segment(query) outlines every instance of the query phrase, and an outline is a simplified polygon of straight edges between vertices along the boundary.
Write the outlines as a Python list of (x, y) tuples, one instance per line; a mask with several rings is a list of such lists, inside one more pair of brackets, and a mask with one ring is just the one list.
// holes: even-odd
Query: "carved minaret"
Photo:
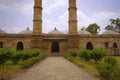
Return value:
[(69, 34), (77, 34), (77, 11), (76, 4), (76, 0), (69, 0), (69, 10), (68, 8), (69, 12)]
[(33, 27), (33, 34), (42, 34), (42, 0), (34, 0), (34, 14)]

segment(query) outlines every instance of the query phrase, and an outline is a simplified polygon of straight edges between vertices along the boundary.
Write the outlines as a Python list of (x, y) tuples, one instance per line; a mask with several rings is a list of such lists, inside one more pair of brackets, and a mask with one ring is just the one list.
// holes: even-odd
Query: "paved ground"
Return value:
[(48, 58), (39, 63), (37, 63), (39, 64), (35, 66), (29, 69), (29, 70), (22, 74), (18, 77), (15, 79), (13, 80), (96, 80), (95, 77), (94, 77), (87, 73), (82, 70), (76, 66), (65, 59), (61, 57), (48, 57)]

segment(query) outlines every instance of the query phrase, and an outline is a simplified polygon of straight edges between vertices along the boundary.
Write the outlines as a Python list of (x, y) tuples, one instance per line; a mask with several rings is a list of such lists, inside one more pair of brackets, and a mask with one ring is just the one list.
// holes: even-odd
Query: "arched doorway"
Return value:
[(91, 42), (88, 42), (86, 46), (86, 49), (93, 50), (93, 46)]
[(118, 54), (119, 56), (119, 50), (116, 42), (114, 42), (113, 45), (113, 55), (117, 56)]
[(56, 41), (52, 43), (52, 47), (51, 52), (54, 53), (59, 53), (59, 43)]
[(24, 47), (22, 42), (18, 42), (17, 45), (17, 50), (24, 50)]
[(117, 45), (117, 43), (115, 41), (113, 44), (113, 48), (118, 48)]
[(0, 42), (0, 48), (3, 48), (3, 42)]

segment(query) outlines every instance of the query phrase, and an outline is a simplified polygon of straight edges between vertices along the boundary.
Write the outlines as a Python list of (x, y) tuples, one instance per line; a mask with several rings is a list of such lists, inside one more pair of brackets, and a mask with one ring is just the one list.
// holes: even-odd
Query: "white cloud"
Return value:
[[(67, 12), (68, 6), (68, 0), (43, 0), (43, 32), (47, 33), (48, 32), (55, 28), (56, 27), (61, 31), (67, 32), (68, 30), (68, 10)], [(95, 11), (94, 14), (90, 14), (90, 16), (85, 14), (84, 12), (78, 9), (77, 14), (78, 12), (78, 29), (82, 28), (83, 26), (87, 27), (88, 25), (92, 23), (96, 23), (100, 26), (101, 26), (102, 31), (106, 25), (110, 23), (109, 20), (109, 19), (113, 18), (120, 17), (120, 14), (116, 12), (101, 11), (96, 13)], [(15, 0), (17, 1), (11, 0), (11, 3), (9, 3), (4, 0), (3, 0), (1, 1), (0, 2), (0, 10), (4, 11), (5, 12), (10, 16), (10, 13), (17, 13), (15, 12), (19, 13), (23, 15), (24, 13), (24, 15), (32, 17), (33, 11), (34, 2), (33, 1), (35, 0), (22, 0), (24, 1)], [(12, 27), (11, 28), (9, 31), (12, 32), (12, 30), (18, 31), (20, 29), (21, 31), (21, 27), (16, 26)], [(10, 18), (5, 16), (6, 21), (7, 21), (13, 24), (18, 23), (14, 21), (12, 23), (11, 16)], [(27, 22), (29, 23), (25, 23), (28, 24), (32, 22)], [(7, 23), (8, 22), (4, 23), (7, 24)], [(23, 24), (19, 25), (21, 26)], [(8, 25), (7, 29), (9, 27)], [(16, 21), (18, 21), (17, 19)], [(21, 22), (22, 24), (22, 21)]]
[(45, 14), (51, 14), (55, 9), (59, 10), (63, 7), (67, 6), (66, 3), (67, 5), (67, 0), (51, 0), (53, 1), (49, 0), (44, 0), (43, 3), (44, 10), (43, 8), (43, 10)]
[(2, 10), (6, 12), (7, 13), (16, 13), (16, 12), (27, 15), (31, 15), (33, 12), (33, 1), (25, 2), (26, 1), (23, 2), (11, 1), (10, 5), (8, 2), (2, 1), (1, 0), (0, 6), (0, 10)]
[(87, 14), (81, 13), (83, 12), (78, 10), (78, 24), (79, 28), (80, 28), (84, 27), (82, 26), (87, 27), (89, 24), (96, 23), (100, 26), (102, 31), (104, 30), (105, 26), (106, 26), (111, 22), (109, 20), (113, 18), (115, 18), (120, 17), (120, 14), (119, 13), (111, 12), (103, 11), (96, 13), (95, 13), (90, 16), (85, 15)]

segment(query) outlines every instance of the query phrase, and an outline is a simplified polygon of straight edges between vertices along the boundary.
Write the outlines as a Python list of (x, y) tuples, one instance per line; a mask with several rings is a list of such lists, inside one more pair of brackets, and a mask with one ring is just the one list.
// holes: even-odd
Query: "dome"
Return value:
[(57, 30), (55, 26), (54, 30), (51, 31), (47, 34), (65, 34), (62, 32)]
[(91, 33), (85, 30), (81, 30), (77, 33), (80, 34), (91, 34)]
[(6, 34), (6, 32), (1, 29), (0, 30), (0, 34)]
[(103, 34), (120, 34), (116, 32), (111, 30), (107, 30), (102, 33)]
[(32, 34), (32, 32), (29, 28), (28, 26), (27, 29), (20, 32), (20, 34)]

